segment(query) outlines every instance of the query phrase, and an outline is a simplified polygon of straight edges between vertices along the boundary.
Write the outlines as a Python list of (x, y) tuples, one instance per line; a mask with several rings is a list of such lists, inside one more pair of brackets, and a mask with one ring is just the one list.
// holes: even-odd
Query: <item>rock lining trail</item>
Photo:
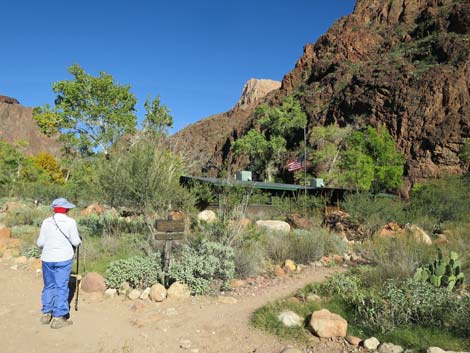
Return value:
[[(78, 312), (70, 311), (74, 325), (56, 331), (39, 323), (40, 309), (40, 295), (42, 287), (42, 276), (27, 268), (11, 269), (12, 262), (0, 259), (0, 353), (76, 353), (158, 353), (162, 352), (171, 353), (185, 352), (200, 353), (278, 353), (290, 343), (250, 327), (248, 323), (253, 311), (270, 301), (285, 296), (309, 283), (323, 280), (328, 275), (341, 269), (307, 267), (300, 273), (271, 281), (267, 286), (254, 287), (235, 297), (236, 304), (225, 304), (218, 301), (216, 296), (195, 297), (185, 301), (167, 300), (161, 303), (140, 300), (132, 301), (119, 297), (107, 299), (95, 294), (80, 293)], [(323, 341), (314, 352), (342, 352), (341, 346), (330, 342), (326, 348)]]

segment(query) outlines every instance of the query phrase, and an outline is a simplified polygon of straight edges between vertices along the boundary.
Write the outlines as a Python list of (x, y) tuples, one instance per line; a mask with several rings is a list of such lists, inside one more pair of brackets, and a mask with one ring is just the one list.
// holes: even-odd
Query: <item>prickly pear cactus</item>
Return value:
[(434, 262), (425, 267), (418, 268), (414, 276), (415, 281), (428, 282), (437, 287), (445, 287), (450, 291), (461, 286), (464, 280), (464, 275), (461, 271), (461, 265), (458, 254), (452, 251), (447, 257), (443, 256), (441, 249), (438, 249), (438, 253)]

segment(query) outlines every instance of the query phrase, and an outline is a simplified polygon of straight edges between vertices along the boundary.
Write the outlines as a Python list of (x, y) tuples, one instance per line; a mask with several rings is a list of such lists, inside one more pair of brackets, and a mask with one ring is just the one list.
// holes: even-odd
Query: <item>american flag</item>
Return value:
[(295, 160), (288, 161), (287, 166), (286, 164), (288, 172), (293, 172), (297, 170), (302, 169), (304, 165), (304, 156), (302, 156)]

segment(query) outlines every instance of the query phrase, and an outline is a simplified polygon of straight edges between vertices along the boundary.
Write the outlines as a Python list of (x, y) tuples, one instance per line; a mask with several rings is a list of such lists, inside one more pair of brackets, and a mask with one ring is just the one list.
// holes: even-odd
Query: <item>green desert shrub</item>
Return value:
[(363, 250), (363, 255), (375, 265), (375, 267), (369, 279), (378, 284), (387, 279), (392, 278), (401, 280), (412, 277), (419, 266), (428, 263), (433, 256), (435, 251), (433, 247), (417, 241), (412, 234), (407, 234), (395, 238), (383, 237), (377, 237), (370, 241), (364, 244)]
[(203, 239), (182, 246), (178, 254), (170, 261), (169, 276), (174, 280), (188, 284), (193, 294), (200, 295), (207, 292), (214, 281), (219, 280), (223, 282), (223, 286), (228, 286), (229, 282), (233, 277), (235, 272), (234, 253), (232, 248), (215, 242), (211, 242)]
[(147, 227), (142, 217), (138, 217), (133, 219), (128, 219), (116, 216), (109, 213), (106, 213), (102, 215), (93, 214), (79, 219), (78, 224), (82, 233), (86, 236), (102, 236), (106, 234), (108, 235), (115, 236), (124, 233), (144, 233), (147, 231)]
[(364, 225), (368, 233), (371, 234), (378, 230), (383, 225), (391, 221), (403, 224), (410, 222), (410, 219), (405, 209), (406, 205), (403, 201), (398, 198), (392, 197), (379, 197), (364, 193), (360, 193), (347, 196), (341, 206), (351, 215), (352, 219)]
[(327, 230), (318, 228), (309, 231), (303, 230), (295, 230), (291, 233), (275, 233), (267, 234), (264, 241), (266, 248), (266, 252), (272, 261), (276, 263), (281, 263), (287, 259), (291, 259), (299, 263), (308, 263), (317, 260), (325, 255), (332, 254), (343, 254), (347, 249), (347, 244), (336, 235), (328, 232)]
[(237, 275), (241, 278), (251, 277), (257, 275), (265, 269), (266, 256), (265, 249), (262, 243), (257, 241), (247, 241), (234, 246), (234, 253), (235, 271)]
[(415, 217), (418, 215), (426, 215), (433, 218), (436, 222), (436, 227), (448, 222), (463, 222), (467, 221), (470, 214), (470, 202), (468, 202), (468, 194), (470, 194), (470, 175), (460, 177), (449, 177), (435, 180), (426, 184), (416, 186), (411, 194), (411, 204), (409, 210)]
[(52, 215), (52, 209), (48, 207), (40, 207), (36, 208), (32, 207), (22, 207), (8, 212), (4, 220), (5, 224), (10, 227), (23, 225), (27, 225), (40, 226), (43, 220), (48, 217)]
[(161, 257), (160, 253), (155, 253), (149, 256), (136, 256), (125, 259), (115, 261), (110, 263), (105, 274), (107, 286), (111, 288), (117, 288), (127, 281), (132, 288), (144, 288), (149, 287), (156, 283), (161, 279), (162, 271)]
[(41, 250), (35, 245), (28, 245), (30, 246), (25, 247), (22, 252), (23, 255), (28, 258), (40, 258), (41, 254)]

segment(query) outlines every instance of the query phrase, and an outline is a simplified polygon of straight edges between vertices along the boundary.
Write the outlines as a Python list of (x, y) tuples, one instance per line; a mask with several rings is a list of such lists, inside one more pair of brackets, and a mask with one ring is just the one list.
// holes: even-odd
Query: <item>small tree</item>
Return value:
[(284, 101), (280, 107), (270, 107), (265, 104), (259, 105), (255, 112), (255, 116), (258, 125), (232, 144), (232, 150), (235, 155), (245, 154), (249, 156), (252, 164), (251, 170), (261, 172), (270, 182), (279, 165), (283, 162), (288, 142), (293, 142), (295, 133), (306, 126), (307, 119), (306, 115), (302, 110), (299, 102), (289, 95)]
[(368, 126), (365, 131), (359, 131), (353, 132), (347, 140), (347, 144), (342, 161), (341, 166), (344, 171), (343, 177), (350, 185), (363, 190), (370, 190), (374, 192), (386, 191), (394, 189), (402, 185), (402, 179), (404, 168), (404, 160), (400, 153), (396, 150), (394, 142), (389, 133), (383, 126), (378, 129)]
[(143, 123), (143, 129), (144, 133), (156, 135), (166, 134), (168, 128), (173, 128), (173, 117), (169, 114), (170, 112), (169, 108), (165, 105), (160, 102), (160, 96), (158, 96), (152, 100), (148, 97), (144, 103), (144, 107), (146, 111), (145, 117)]
[(143, 215), (151, 235), (155, 234), (153, 224), (156, 217), (165, 217), (168, 210), (175, 208), (184, 208), (190, 205), (192, 200), (188, 192), (180, 186), (179, 181), (182, 171), (182, 164), (178, 157), (169, 151), (163, 142), (142, 138), (137, 142), (127, 149), (115, 154), (109, 160), (105, 160), (100, 163), (97, 180), (103, 201), (115, 207), (124, 207), (138, 214)]
[(73, 80), (65, 80), (54, 83), (52, 89), (57, 95), (53, 109), (47, 105), (33, 109), (33, 116), (43, 133), (50, 136), (59, 132), (67, 144), (66, 148), (77, 148), (83, 156), (101, 149), (107, 156), (109, 148), (118, 138), (126, 133), (131, 133), (135, 131), (137, 118), (135, 112), (136, 97), (130, 92), (130, 86), (117, 84), (111, 75), (101, 72), (97, 78), (88, 74), (79, 65), (75, 64), (68, 68), (68, 72), (73, 76)]

